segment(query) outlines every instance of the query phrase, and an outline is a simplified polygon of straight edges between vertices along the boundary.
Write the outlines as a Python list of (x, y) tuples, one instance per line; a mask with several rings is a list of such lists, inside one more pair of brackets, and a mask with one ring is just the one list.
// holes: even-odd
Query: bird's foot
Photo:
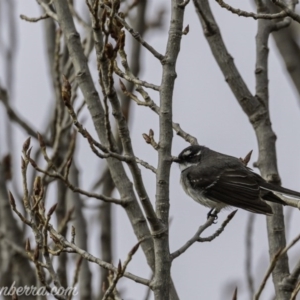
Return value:
[(218, 217), (217, 213), (218, 215), (218, 210), (216, 210), (213, 208), (208, 212), (207, 217), (208, 220), (210, 217), (214, 219), (213, 224), (216, 224), (217, 222)]

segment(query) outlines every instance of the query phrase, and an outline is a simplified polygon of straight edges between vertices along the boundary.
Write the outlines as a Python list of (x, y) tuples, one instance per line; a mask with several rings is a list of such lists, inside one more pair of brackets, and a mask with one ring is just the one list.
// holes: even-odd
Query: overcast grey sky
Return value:
[[(174, 121), (179, 122), (184, 130), (197, 137), (199, 143), (217, 151), (239, 157), (244, 156), (253, 148), (252, 159), (249, 166), (257, 159), (257, 144), (253, 129), (227, 85), (212, 55), (204, 37), (192, 3), (187, 6), (184, 25), (190, 24), (190, 31), (187, 36), (183, 36), (177, 68), (177, 77), (174, 95)], [(172, 272), (172, 276), (181, 299), (208, 299), (217, 300), (230, 299), (228, 293), (232, 294), (236, 284), (239, 290), (239, 300), (248, 299), (245, 272), (245, 237), (246, 223), (250, 213), (240, 210), (219, 238), (210, 243), (196, 244), (174, 261)], [(16, 70), (14, 101), (14, 107), (38, 130), (44, 126), (52, 97), (51, 86), (48, 75), (42, 26), (42, 21), (36, 24), (28, 23), (18, 19), (18, 53), (15, 66)], [(290, 82), (272, 39), (270, 43), (269, 73), (270, 87), (270, 106), (273, 128), (278, 137), (277, 148), (279, 170), (284, 187), (300, 191), (299, 179), (300, 175), (300, 140), (299, 136), (300, 120), (299, 99)], [(218, 6), (214, 0), (210, 2), (227, 47), (250, 90), (254, 92), (255, 45), (256, 21), (234, 15)], [(179, 185), (180, 171), (174, 164), (171, 174), (171, 208), (170, 215), (172, 219), (170, 234), (171, 251), (175, 250), (188, 240), (206, 220), (207, 209), (188, 198)], [(158, 118), (149, 109), (133, 104), (132, 137), (136, 155), (156, 166), (157, 162), (156, 151), (145, 143), (141, 135), (151, 128), (158, 134)], [(268, 265), (268, 254), (265, 216), (256, 215), (253, 242), (253, 269), (256, 288), (260, 283)], [(123, 261), (136, 240), (124, 211), (117, 206), (113, 211), (115, 219), (114, 230), (116, 237), (114, 244), (115, 264), (119, 258)], [(83, 187), (87, 189), (94, 183), (102, 167), (85, 142), (80, 141), (79, 155), (77, 159), (82, 172), (81, 178)], [(169, 17), (169, 1), (150, 0), (148, 19), (154, 16), (157, 8), (163, 6), (167, 9), (164, 30), (155, 30), (146, 35), (145, 39), (158, 50), (163, 53), (166, 45)], [(142, 55), (143, 66), (140, 78), (160, 85), (161, 69), (159, 64), (150, 54), (143, 50)], [(121, 279), (119, 287), (124, 290), (124, 300), (142, 300), (145, 293), (145, 288), (126, 279)], [(99, 230), (95, 227), (97, 215), (95, 211), (87, 210), (86, 214), (90, 219), (90, 252), (99, 257), (97, 245)], [(34, 0), (16, 0), (18, 15), (23, 14), (33, 17), (40, 15), (39, 7)], [(150, 272), (140, 249), (127, 270), (142, 276), (150, 276)], [(288, 242), (299, 233), (300, 224), (299, 211), (294, 210), (289, 221), (290, 230), (287, 236)], [(154, 204), (155, 198), (155, 175), (149, 171), (142, 169), (147, 190)], [(21, 145), (26, 137), (23, 131), (16, 129), (14, 152), (20, 156)], [(177, 155), (188, 144), (178, 137), (174, 135), (173, 154)], [(215, 231), (229, 213), (225, 211), (220, 213), (218, 223), (205, 232), (205, 236)], [(272, 299), (271, 278), (261, 299)], [(291, 257), (297, 258), (298, 245), (291, 250)], [(245, 1), (242, 8), (252, 10), (251, 2)], [(240, 7), (241, 1), (236, 0), (229, 3), (236, 7)], [(97, 202), (89, 199), (89, 206), (97, 206)], [(151, 93), (157, 104), (159, 95)], [(0, 154), (3, 155), (8, 149), (1, 147)], [(92, 125), (89, 121), (86, 126), (92, 129)], [(97, 272), (97, 267), (93, 265), (93, 271)], [(15, 179), (21, 179), (18, 173)], [(97, 81), (95, 70), (94, 80)], [(95, 62), (94, 55), (91, 62)]]

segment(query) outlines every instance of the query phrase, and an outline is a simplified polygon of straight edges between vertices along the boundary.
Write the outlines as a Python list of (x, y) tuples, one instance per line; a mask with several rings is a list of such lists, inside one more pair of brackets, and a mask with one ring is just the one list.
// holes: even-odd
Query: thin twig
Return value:
[(76, 192), (82, 194), (91, 198), (93, 198), (104, 201), (105, 202), (109, 202), (121, 205), (125, 205), (125, 201), (118, 199), (117, 199), (110, 197), (105, 196), (100, 194), (92, 193), (89, 192), (76, 187), (70, 183), (68, 179), (63, 176), (59, 173), (56, 173), (54, 170), (52, 173), (42, 169), (37, 166), (35, 162), (31, 159), (30, 158), (30, 163), (34, 169), (40, 172), (49, 176), (50, 177), (60, 179), (69, 188), (74, 192)]
[[(113, 157), (126, 162), (128, 163), (133, 161), (135, 159), (132, 157), (126, 156), (118, 154), (117, 152), (113, 152), (103, 145), (95, 140), (87, 130), (83, 126), (79, 121), (76, 114), (70, 101), (71, 97), (71, 88), (69, 83), (67, 79), (64, 76), (64, 83), (62, 88), (62, 92), (63, 98), (65, 105), (68, 110), (69, 114), (72, 119), (73, 123), (81, 135), (88, 140), (90, 146), (92, 151), (100, 158), (104, 158)], [(105, 153), (99, 153), (95, 147), (93, 146), (95, 146)], [(110, 131), (106, 133), (110, 136), (111, 131), (109, 130)], [(108, 129), (105, 125), (106, 131), (108, 130)], [(111, 142), (112, 144), (112, 139)]]
[(243, 10), (234, 8), (229, 5), (222, 0), (215, 0), (220, 6), (226, 9), (234, 14), (245, 17), (250, 17), (256, 20), (259, 19), (275, 19), (282, 18), (288, 16), (288, 12), (284, 11), (282, 11), (278, 13), (270, 14), (260, 13), (256, 13), (244, 11)]
[(29, 17), (26, 16), (22, 14), (21, 13), (20, 18), (23, 20), (30, 22), (37, 22), (41, 20), (43, 20), (48, 18), (50, 17), (46, 14), (45, 14), (41, 16), (36, 18), (32, 17), (33, 18)]
[[(118, 269), (111, 264), (103, 261), (100, 259), (87, 252), (76, 245), (72, 243), (71, 243), (63, 236), (56, 232), (51, 224), (49, 224), (49, 230), (53, 237), (59, 241), (65, 247), (73, 249), (74, 251), (80, 255), (85, 259), (98, 265), (104, 268), (112, 271), (117, 274), (118, 270)], [(128, 272), (124, 272), (124, 277), (128, 278), (138, 283), (148, 286), (150, 285), (150, 281), (141, 277), (140, 277)]]
[(106, 291), (102, 299), (103, 300), (107, 300), (110, 295), (114, 290), (120, 278), (124, 276), (125, 271), (129, 263), (132, 259), (133, 255), (135, 254), (139, 247), (140, 243), (137, 243), (130, 251), (128, 254), (127, 258), (122, 267), (121, 261), (119, 261), (118, 267), (118, 271), (115, 275), (114, 280), (113, 278), (112, 282)]
[[(205, 224), (201, 225), (197, 231), (191, 239), (186, 242), (183, 246), (171, 254), (171, 258), (172, 260), (176, 258), (182, 254), (190, 247), (196, 242), (199, 240), (199, 237), (201, 233), (213, 224), (215, 219), (213, 217), (209, 217), (211, 218), (208, 218)], [(222, 224), (220, 228), (215, 232), (216, 236), (218, 236), (224, 229), (229, 222), (234, 216), (237, 210), (235, 210), (228, 215), (226, 219)], [(207, 238), (208, 239), (212, 238), (213, 239), (215, 238), (213, 234), (211, 237)], [(219, 233), (217, 232), (222, 231)]]
[[(119, 16), (117, 15), (113, 16), (117, 19), (117, 21), (121, 23), (134, 38), (150, 52), (152, 53), (154, 57), (161, 61), (164, 59), (164, 56), (157, 51), (149, 44), (144, 40), (138, 32), (135, 32), (133, 28), (131, 28), (129, 24), (123, 19)], [(111, 8), (106, 5), (103, 3), (100, 4), (100, 5), (104, 10), (104, 8), (109, 12), (111, 12)]]
[(299, 15), (295, 13), (282, 2), (278, 0), (272, 0), (272, 2), (281, 8), (282, 8), (282, 11), (278, 13), (271, 14), (267, 13), (256, 13), (244, 11), (243, 10), (234, 8), (229, 5), (222, 0), (216, 0), (216, 1), (221, 7), (225, 8), (229, 11), (240, 16), (246, 17), (250, 17), (256, 20), (257, 19), (280, 19), (288, 16), (290, 17), (297, 22), (300, 23), (300, 15)]
[(237, 287), (236, 287), (233, 294), (232, 300), (237, 300)]
[(220, 235), (224, 230), (225, 228), (231, 220), (235, 215), (237, 211), (238, 210), (234, 210), (234, 211), (230, 213), (222, 224), (219, 229), (217, 229), (215, 233), (208, 237), (203, 238), (199, 237), (197, 240), (197, 242), (210, 242)]
[[(112, 109), (117, 125), (120, 139), (125, 155), (131, 158), (135, 157), (128, 125), (121, 108), (120, 101), (113, 85), (112, 76), (113, 67), (112, 62), (116, 54), (110, 44), (106, 44), (105, 51), (106, 51), (104, 56), (99, 53), (100, 49), (96, 49), (99, 57), (100, 71), (103, 92), (104, 90), (111, 104)], [(128, 163), (128, 166), (132, 175), (135, 188), (139, 197), (141, 203), (145, 212), (146, 217), (151, 228), (154, 233), (164, 231), (164, 227), (161, 221), (158, 219), (145, 187), (138, 164), (135, 159), (131, 159)], [(119, 53), (123, 53), (125, 56), (124, 45), (124, 33), (121, 32), (119, 38), (120, 40), (118, 46)]]
[(278, 261), (282, 256), (286, 254), (289, 249), (297, 243), (300, 239), (300, 234), (297, 236), (291, 241), (289, 245), (288, 245), (284, 248), (279, 250), (272, 259), (269, 266), (261, 283), (257, 292), (254, 297), (254, 300), (258, 300), (265, 286), (268, 279), (276, 265)]
[(253, 259), (252, 254), (253, 246), (252, 248), (253, 229), (255, 214), (250, 213), (248, 219), (247, 223), (246, 236), (246, 269), (245, 267), (247, 282), (251, 300), (252, 299), (255, 292), (254, 287), (254, 281), (252, 271), (252, 267)]
[(297, 294), (299, 293), (300, 289), (300, 280), (295, 287), (292, 293), (290, 300), (296, 300)]
[(286, 277), (283, 281), (283, 285), (292, 286), (294, 286), (295, 287), (294, 292), (297, 288), (298, 284), (295, 283), (299, 280), (300, 270), (300, 261), (299, 259), (297, 263), (291, 272), (289, 276)]
[[(16, 123), (22, 127), (28, 134), (30, 136), (37, 137), (36, 130), (30, 126), (28, 121), (21, 118), (9, 104), (9, 100), (8, 97), (6, 89), (5, 91), (0, 85), (0, 100), (3, 104), (5, 107), (10, 120)], [(46, 145), (50, 146), (49, 145), (49, 141), (45, 141)]]
[[(139, 100), (138, 97), (131, 93), (126, 90), (123, 90), (124, 93), (133, 100), (139, 105), (146, 106), (148, 107), (157, 114), (159, 115), (160, 113), (160, 108), (153, 100), (145, 90), (143, 90), (141, 86), (139, 86), (135, 89), (141, 94), (145, 101)], [(179, 123), (172, 122), (172, 126), (177, 135), (181, 137), (186, 141), (193, 145), (199, 144), (198, 143), (197, 139), (193, 136), (184, 131), (181, 127)]]
[(58, 21), (58, 19), (56, 13), (54, 12), (53, 11), (48, 4), (47, 4), (40, 0), (36, 0), (39, 5), (42, 6), (48, 16), (52, 18), (56, 21)]
[(123, 72), (122, 71), (118, 66), (116, 60), (114, 63), (114, 72), (119, 76), (124, 79), (125, 79), (130, 82), (134, 83), (135, 85), (139, 85), (143, 86), (147, 88), (150, 88), (154, 90), (159, 91), (160, 87), (151, 83), (149, 83), (134, 76), (130, 76), (130, 75)]
[(23, 223), (31, 227), (32, 226), (31, 222), (22, 215), (16, 207), (15, 201), (13, 196), (11, 192), (9, 190), (8, 195), (9, 193), (9, 199), (12, 210), (14, 211)]
[(286, 5), (286, 4), (279, 0), (272, 0), (273, 3), (280, 7), (285, 11), (286, 11), (289, 17), (290, 17), (295, 21), (299, 23), (300, 23), (300, 15), (297, 14)]
[[(83, 259), (83, 258), (84, 257), (80, 256), (77, 261), (76, 263), (76, 267), (74, 272), (72, 286), (72, 290), (74, 290), (76, 285), (78, 281), (80, 269)], [(69, 300), (71, 300), (73, 295), (73, 293), (70, 293), (68, 299)]]
[(136, 158), (136, 162), (138, 163), (147, 169), (151, 170), (152, 172), (156, 174), (157, 171), (155, 167), (154, 167), (148, 163), (142, 160), (137, 157)]

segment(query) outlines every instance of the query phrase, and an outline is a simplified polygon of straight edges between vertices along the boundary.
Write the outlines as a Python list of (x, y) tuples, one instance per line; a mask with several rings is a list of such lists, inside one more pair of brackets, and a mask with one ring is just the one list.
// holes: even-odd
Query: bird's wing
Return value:
[(272, 210), (270, 206), (260, 199), (260, 187), (255, 179), (247, 169), (238, 169), (236, 168), (228, 169), (220, 173), (218, 172), (205, 172), (205, 170), (201, 170), (200, 173), (196, 168), (190, 172), (188, 176), (193, 188), (203, 191), (206, 197), (213, 201), (222, 202), (228, 205), (238, 207), (252, 212), (264, 214), (272, 214)]

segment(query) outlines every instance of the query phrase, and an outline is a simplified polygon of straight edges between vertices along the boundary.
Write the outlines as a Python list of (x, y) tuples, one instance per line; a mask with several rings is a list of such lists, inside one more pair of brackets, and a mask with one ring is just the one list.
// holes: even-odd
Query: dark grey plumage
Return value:
[(213, 151), (203, 146), (193, 145), (185, 149), (179, 154), (177, 162), (180, 164), (181, 172), (181, 183), (186, 193), (196, 201), (203, 205), (219, 211), (226, 206), (233, 206), (247, 210), (255, 213), (264, 214), (272, 214), (272, 208), (263, 200), (265, 200), (285, 205), (285, 201), (272, 192), (276, 192), (300, 198), (300, 193), (267, 182), (259, 175), (254, 172), (243, 164), (240, 159)]

